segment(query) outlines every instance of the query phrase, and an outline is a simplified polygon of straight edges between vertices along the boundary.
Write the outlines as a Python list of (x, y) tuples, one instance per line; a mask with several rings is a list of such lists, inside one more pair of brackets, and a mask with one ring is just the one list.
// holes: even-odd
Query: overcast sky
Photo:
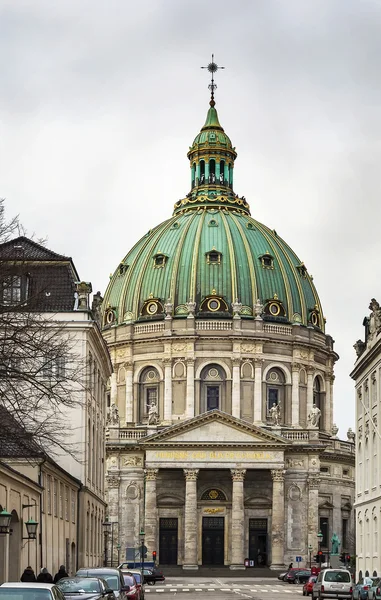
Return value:
[(226, 70), (218, 73), (216, 98), (220, 121), (239, 152), (235, 167), (235, 191), (248, 199), (253, 217), (277, 231), (312, 272), (336, 350), (341, 358), (336, 368), (334, 418), (344, 439), (349, 426), (354, 427), (354, 384), (349, 377), (355, 358), (353, 343), (363, 336), (362, 322), (372, 296), (381, 301), (380, 285), (381, 59), (381, 0), (201, 0), (54, 0), (0, 0), (0, 196), (5, 196), (9, 215), (19, 213), (28, 233), (48, 238), (47, 246), (57, 252), (72, 256), (82, 279), (92, 281), (94, 290), (104, 292), (109, 275), (134, 243), (151, 228), (172, 215), (173, 204), (190, 190), (188, 147), (203, 124), (209, 102), (208, 73), (199, 68), (210, 61), (211, 52)]

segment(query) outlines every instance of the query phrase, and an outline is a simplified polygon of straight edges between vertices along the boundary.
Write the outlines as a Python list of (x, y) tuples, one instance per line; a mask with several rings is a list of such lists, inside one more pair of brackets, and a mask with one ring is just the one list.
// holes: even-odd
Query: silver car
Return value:
[(319, 573), (317, 580), (313, 587), (312, 594), (312, 600), (321, 600), (325, 598), (348, 599), (348, 600), (352, 598), (353, 586), (351, 574), (348, 570), (342, 569), (325, 569)]

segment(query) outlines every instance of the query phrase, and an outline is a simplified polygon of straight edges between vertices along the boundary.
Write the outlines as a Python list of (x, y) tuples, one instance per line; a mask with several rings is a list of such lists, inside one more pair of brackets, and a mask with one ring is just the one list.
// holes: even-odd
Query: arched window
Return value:
[(200, 162), (200, 184), (204, 184), (205, 182), (205, 162), (206, 161), (202, 160)]
[(361, 442), (359, 442), (358, 449), (358, 466), (359, 474), (360, 474), (357, 481), (358, 491), (358, 492), (362, 492), (363, 488), (363, 480), (362, 476), (363, 472), (362, 466), (363, 468), (362, 451), (362, 446)]
[(373, 451), (373, 455), (372, 476), (372, 487), (376, 487), (377, 486), (378, 478), (378, 474), (377, 447), (377, 438), (376, 433), (373, 433), (372, 439)]
[(373, 537), (372, 535), (373, 541), (373, 555), (377, 555), (378, 551), (378, 520), (376, 515), (374, 515), (373, 522)]
[(211, 364), (204, 368), (201, 374), (201, 412), (204, 412), (217, 409), (222, 410), (224, 409), (225, 401), (225, 379), (226, 379), (224, 370), (218, 365)]
[(196, 173), (196, 163), (193, 163), (192, 166), (192, 189), (195, 185)]
[(280, 409), (280, 423), (284, 422), (285, 396), (285, 378), (281, 369), (275, 368), (271, 368), (267, 374), (266, 379), (266, 411), (267, 419), (271, 421), (272, 419), (272, 414), (271, 409), (278, 405)]
[(215, 160), (213, 159), (212, 158), (209, 162), (209, 183), (215, 183), (216, 181), (216, 175), (215, 173), (216, 169)]
[(226, 161), (222, 160), (220, 162), (220, 171), (219, 182), (224, 185), (226, 183), (225, 180), (225, 174), (224, 176), (225, 168), (225, 162)]
[(160, 379), (158, 371), (153, 367), (146, 367), (141, 374), (139, 384), (139, 422), (147, 422), (150, 406), (156, 405), (157, 410), (157, 414), (159, 414), (159, 387)]
[(214, 488), (204, 491), (201, 497), (201, 500), (208, 501), (226, 501), (227, 499), (225, 495), (221, 490)]
[(319, 420), (319, 427), (321, 430), (324, 426), (324, 410), (323, 393), (321, 381), (319, 376), (314, 378), (313, 387), (313, 402), (321, 412), (321, 416)]

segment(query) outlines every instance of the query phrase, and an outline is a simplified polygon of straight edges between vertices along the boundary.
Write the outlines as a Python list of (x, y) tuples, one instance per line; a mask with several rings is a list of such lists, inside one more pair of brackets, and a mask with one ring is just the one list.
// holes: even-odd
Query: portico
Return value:
[[(290, 444), (284, 439), (216, 411), (170, 428), (150, 438), (145, 444), (146, 468), (145, 528), (148, 553), (157, 550), (159, 562), (167, 562), (168, 556), (186, 569), (197, 569), (199, 565), (213, 564), (230, 565), (231, 570), (244, 568), (244, 559), (249, 557), (258, 562), (276, 567), (284, 564), (284, 450)], [(256, 497), (258, 483), (266, 493), (260, 498)], [(167, 480), (171, 480), (171, 499), (166, 488)]]

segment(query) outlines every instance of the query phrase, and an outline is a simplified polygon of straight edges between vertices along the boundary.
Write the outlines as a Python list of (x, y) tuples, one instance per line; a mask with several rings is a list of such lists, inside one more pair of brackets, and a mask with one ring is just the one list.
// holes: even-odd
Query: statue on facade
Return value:
[(318, 408), (316, 404), (313, 404), (312, 408), (308, 416), (308, 426), (313, 428), (318, 427), (319, 421), (321, 416), (321, 412), (319, 408)]
[(118, 408), (115, 403), (113, 403), (110, 408), (108, 417), (107, 422), (107, 424), (117, 426), (119, 426), (120, 421)]
[(366, 345), (361, 339), (357, 340), (353, 347), (355, 349), (357, 357), (361, 356), (361, 355), (364, 351), (366, 347)]
[(333, 535), (331, 539), (332, 546), (331, 555), (337, 555), (339, 552), (340, 541), (336, 533), (333, 533)]
[(152, 401), (150, 405), (149, 404), (148, 417), (148, 424), (151, 425), (157, 425), (159, 422), (159, 418), (158, 411), (156, 403)]
[(255, 305), (253, 307), (254, 315), (256, 319), (261, 319), (264, 311), (264, 306), (261, 302), (260, 299), (257, 299), (257, 301)]
[(278, 405), (274, 402), (272, 406), (269, 411), (270, 417), (274, 426), (279, 426), (281, 413), (280, 406), (280, 402)]
[(231, 304), (233, 312), (233, 318), (238, 319), (240, 319), (241, 318), (240, 313), (242, 309), (242, 303), (239, 302), (237, 298), (232, 304)]
[(381, 328), (381, 309), (379, 303), (373, 297), (370, 303), (369, 308), (371, 313), (368, 319), (368, 335), (371, 340), (380, 330)]
[(190, 300), (186, 303), (186, 305), (188, 312), (188, 317), (186, 318), (194, 318), (195, 314), (196, 304), (192, 299), (188, 299)]

